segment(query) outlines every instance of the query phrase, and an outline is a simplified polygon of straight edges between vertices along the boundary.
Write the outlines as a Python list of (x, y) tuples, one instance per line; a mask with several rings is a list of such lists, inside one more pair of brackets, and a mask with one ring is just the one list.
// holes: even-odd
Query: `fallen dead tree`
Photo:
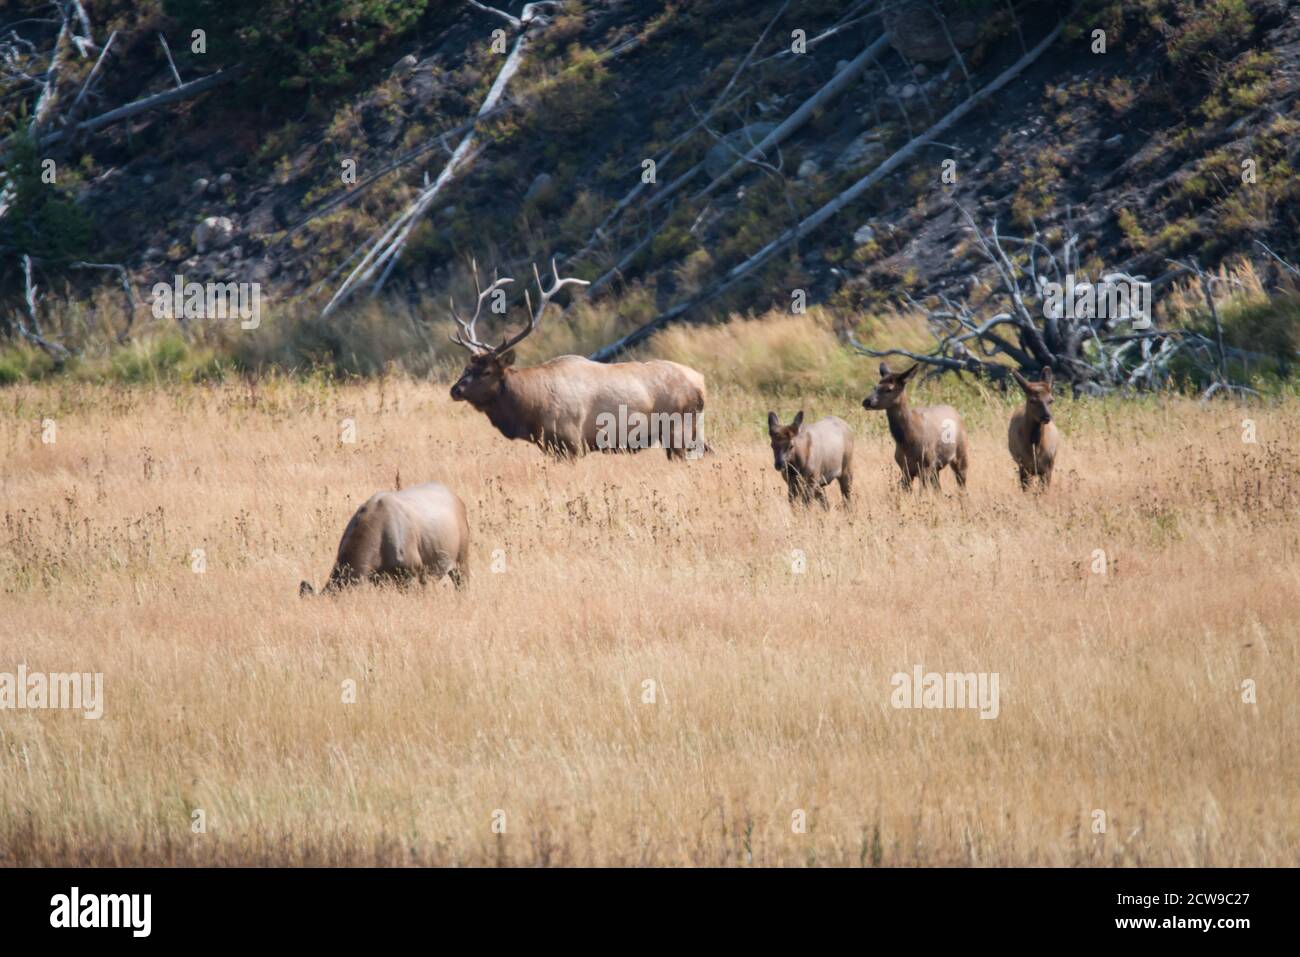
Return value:
[(681, 319), (695, 309), (718, 297), (754, 275), (780, 252), (822, 226), (934, 142), (936, 138), (998, 92), (1033, 63), (1054, 44), (1064, 28), (1068, 15), (1033, 48), (992, 81), (956, 107), (928, 129), (911, 140), (868, 174), (794, 226), (782, 233), (751, 256), (728, 271), (717, 283), (655, 317), (632, 332), (594, 352), (590, 357), (597, 361), (608, 361), (627, 349), (643, 341), (659, 329)]
[[(321, 313), (326, 317), (350, 297), (360, 284), (373, 281), (371, 295), (379, 293), (399, 259), (412, 231), (448, 184), (468, 167), (484, 148), (478, 137), (477, 122), (456, 148), (436, 180), (424, 189), (387, 227), (383, 233), (371, 239), (361, 260), (339, 287)], [(477, 116), (480, 120), (495, 109), (519, 69), (528, 46), (551, 21), (548, 14), (563, 5), (557, 0), (544, 0), (526, 4), (518, 17), (473, 0), (469, 0), (471, 7), (500, 16), (515, 33), (515, 43), (479, 108)]]
[(235, 65), (204, 77), (132, 102), (72, 125), (66, 130), (57, 130), (42, 138), (42, 146), (53, 145), (70, 136), (93, 132), (151, 110), (191, 98), (234, 81), (241, 75), (244, 69), (242, 65)]
[[(1175, 359), (1196, 369), (1209, 384), (1204, 393), (1254, 391), (1227, 378), (1227, 358), (1267, 360), (1267, 356), (1225, 346), (1212, 289), (1215, 280), (1194, 263), (1172, 263), (1176, 268), (1149, 282), (1142, 277), (1114, 271), (1091, 282), (1083, 273), (1077, 252), (1080, 237), (1068, 233), (1054, 252), (1037, 233), (1027, 238), (1000, 235), (995, 221), (985, 233), (964, 208), (958, 207), (976, 246), (994, 274), (993, 293), (980, 304), (981, 316), (969, 304), (938, 295), (936, 305), (926, 305), (904, 295), (907, 304), (925, 319), (937, 343), (926, 353), (898, 348), (872, 349), (849, 333), (848, 342), (858, 354), (874, 358), (903, 357), (937, 372), (966, 372), (1003, 382), (1013, 371), (1038, 378), (1048, 370), (1072, 383), (1076, 391), (1098, 394), (1118, 389), (1154, 389), (1168, 384), (1175, 374)], [(1187, 328), (1158, 329), (1153, 326), (1151, 292), (1188, 275), (1197, 278), (1218, 332), (1217, 340)]]
[[(695, 193), (693, 199), (705, 198), (734, 179), (742, 170), (759, 163), (861, 77), (869, 65), (877, 61), (889, 47), (888, 39), (880, 36), (808, 98), (768, 134), (743, 153), (739, 153), (730, 167)], [(623, 273), (663, 228), (662, 224), (645, 233), (604, 273), (593, 282), (588, 298), (597, 294)], [(666, 162), (686, 139), (701, 129), (706, 129), (709, 118), (723, 107), (724, 99), (768, 32), (766, 29), (713, 105), (675, 143), (658, 164)], [(700, 161), (650, 195), (644, 204), (644, 210), (648, 212), (670, 201), (704, 169), (705, 164)], [(604, 237), (609, 226), (637, 200), (648, 187), (642, 182), (622, 199), (594, 232), (582, 249), (568, 261), (576, 261), (588, 253), (599, 239)]]

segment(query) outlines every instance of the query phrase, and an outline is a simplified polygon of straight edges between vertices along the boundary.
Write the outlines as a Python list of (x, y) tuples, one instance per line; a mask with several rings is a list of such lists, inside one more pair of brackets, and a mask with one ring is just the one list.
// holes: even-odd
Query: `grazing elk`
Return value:
[(1051, 368), (1045, 368), (1039, 383), (1028, 382), (1018, 371), (1012, 370), (1013, 376), (1026, 395), (1026, 404), (1012, 414), (1008, 432), (1008, 448), (1018, 467), (1021, 488), (1027, 490), (1034, 478), (1038, 478), (1044, 490), (1050, 486), (1059, 440), (1059, 432), (1054, 422), (1051, 410), (1053, 375)]
[(910, 409), (904, 391), (920, 367), (918, 363), (903, 372), (895, 374), (882, 362), (879, 368), (881, 379), (877, 386), (863, 401), (863, 409), (886, 411), (889, 430), (896, 444), (895, 459), (902, 472), (901, 483), (904, 489), (911, 489), (913, 480), (917, 478), (936, 489), (940, 488), (939, 473), (945, 466), (951, 466), (959, 486), (963, 489), (966, 484), (968, 461), (967, 439), (960, 416), (950, 405)]
[(560, 278), (552, 260), (553, 283), (546, 289), (534, 265), (534, 275), (541, 298), (535, 310), (527, 293), (528, 324), (520, 332), (495, 347), (478, 340), (475, 326), (485, 299), (512, 279), (497, 279), (486, 289), (480, 289), (476, 269), (477, 308), (468, 322), (460, 317), (451, 303), (451, 315), (461, 329), (451, 339), (468, 350), (472, 356), (450, 393), (452, 400), (470, 402), (507, 438), (527, 440), (558, 457), (578, 457), (593, 449), (604, 451), (635, 451), (658, 444), (666, 448), (669, 459), (694, 458), (708, 449), (700, 430), (706, 395), (703, 375), (688, 367), (666, 360), (601, 364), (576, 355), (559, 356), (535, 367), (515, 369), (513, 348), (536, 329), (548, 304), (557, 291), (567, 284), (587, 284), (576, 278)]
[(853, 438), (851, 428), (837, 416), (827, 416), (808, 426), (803, 426), (804, 412), (800, 410), (789, 426), (782, 426), (775, 412), (769, 412), (768, 425), (776, 470), (786, 479), (790, 503), (800, 500), (808, 506), (814, 498), (824, 507), (830, 509), (824, 488), (838, 480), (844, 505), (851, 504)]
[[(370, 497), (354, 514), (343, 532), (334, 566), (323, 591), (329, 593), (356, 583), (389, 581), (405, 584), (416, 578), (422, 585), (430, 578), (436, 581), (448, 574), (458, 589), (467, 581), (469, 533), (465, 507), (460, 498), (442, 483), (431, 482), (395, 491), (379, 492)], [(300, 595), (315, 594), (309, 582), (300, 583)]]

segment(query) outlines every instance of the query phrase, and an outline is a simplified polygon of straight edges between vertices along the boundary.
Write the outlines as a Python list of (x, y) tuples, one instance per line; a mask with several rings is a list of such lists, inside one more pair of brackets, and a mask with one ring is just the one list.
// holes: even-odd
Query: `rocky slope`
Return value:
[[(468, 258), (514, 270), (554, 255), (574, 274), (605, 280), (596, 292), (617, 316), (601, 333), (620, 332), (700, 292), (870, 171), (1013, 63), (1065, 17), (1068, 26), (1047, 52), (1000, 91), (839, 214), (765, 264), (753, 277), (681, 316), (686, 322), (789, 304), (793, 288), (849, 319), (900, 296), (966, 295), (987, 265), (972, 249), (959, 204), (983, 225), (1056, 243), (1076, 232), (1083, 266), (1157, 276), (1189, 256), (1206, 266), (1247, 255), (1277, 282), (1300, 257), (1297, 76), (1300, 13), (1282, 0), (946, 3), (944, 25), (920, 1), (643, 3), (638, 0), (569, 0), (546, 8), (499, 110), (479, 125), (476, 155), (416, 226), (382, 295), (416, 303), (442, 303), (449, 290), (463, 291)], [(508, 21), (473, 3), (420, 3), (417, 17), (350, 67), (348, 83), (287, 97), (260, 93), (257, 75), (82, 137), (67, 136), (48, 152), (75, 174), (72, 192), (95, 232), (88, 258), (125, 264), (140, 291), (181, 272), (188, 279), (255, 280), (296, 316), (315, 315), (350, 267), (349, 259), (442, 171), (503, 62)], [(175, 85), (154, 33), (185, 37), (193, 19), (166, 6), (146, 16), (118, 12), (121, 33), (97, 91), (104, 110)], [(821, 101), (794, 133), (710, 189), (712, 182), (846, 69), (854, 78)], [(194, 55), (173, 39), (183, 80), (242, 64), (238, 45)], [(21, 293), (15, 249), (9, 248), (0, 278), (10, 298)], [(66, 275), (69, 296), (87, 295), (85, 277)], [(642, 184), (647, 160), (656, 160), (654, 183)], [(92, 17), (114, 5), (88, 3)]]

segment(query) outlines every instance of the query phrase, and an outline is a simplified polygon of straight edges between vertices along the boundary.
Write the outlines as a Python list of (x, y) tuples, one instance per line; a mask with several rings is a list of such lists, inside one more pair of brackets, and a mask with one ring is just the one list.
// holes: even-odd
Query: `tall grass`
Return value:
[[(1242, 406), (1177, 398), (1057, 402), (1064, 444), (1051, 492), (1022, 495), (1004, 442), (1009, 400), (993, 392), (959, 395), (973, 450), (969, 493), (902, 495), (884, 422), (833, 391), (807, 394), (810, 413), (839, 413), (857, 432), (855, 509), (792, 510), (771, 464), (763, 423), (772, 395), (725, 382), (713, 389), (706, 428), (717, 455), (681, 466), (654, 452), (553, 464), (528, 445), (508, 442), (440, 386), (392, 374), (359, 384), (318, 375), (132, 388), (57, 380), (0, 393), (0, 669), (103, 672), (106, 712), (99, 722), (58, 711), (0, 711), (0, 862), (8, 864), (279, 864), (1300, 865), (1298, 634), (1300, 630), (1300, 406), (1294, 401)], [(466, 499), (473, 537), (469, 588), (359, 589), (336, 599), (299, 600), (297, 581), (322, 582), (351, 511), (400, 477), (403, 484), (442, 479)], [(893, 674), (924, 670), (1000, 673), (1001, 715), (891, 708)], [(340, 442), (343, 419), (356, 423), (356, 444)], [(918, 402), (947, 392), (922, 386)]]

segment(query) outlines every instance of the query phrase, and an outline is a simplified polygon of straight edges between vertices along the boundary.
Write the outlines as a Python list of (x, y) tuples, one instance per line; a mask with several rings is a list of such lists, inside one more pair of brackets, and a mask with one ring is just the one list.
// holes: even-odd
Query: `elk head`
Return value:
[(919, 370), (919, 362), (901, 373), (892, 373), (883, 361), (879, 367), (881, 379), (877, 386), (863, 401), (863, 408), (867, 410), (887, 410), (896, 404), (903, 395), (906, 386)]
[(790, 463), (789, 458), (793, 442), (799, 433), (805, 415), (801, 409), (796, 415), (789, 426), (782, 426), (775, 412), (769, 412), (768, 421), (769, 432), (774, 459), (774, 467), (779, 472), (785, 472)]
[(452, 332), (451, 340), (469, 351), (470, 358), (460, 377), (450, 390), (451, 398), (456, 401), (467, 401), (476, 408), (482, 409), (492, 404), (500, 393), (508, 370), (514, 361), (514, 348), (537, 328), (544, 312), (554, 295), (564, 286), (570, 284), (589, 285), (583, 279), (559, 277), (554, 258), (552, 264), (553, 281), (549, 289), (544, 285), (535, 264), (533, 270), (539, 293), (539, 303), (534, 311), (529, 293), (525, 291), (525, 301), (529, 314), (528, 325), (518, 333), (493, 347), (477, 338), (476, 326), (484, 301), (502, 287), (512, 282), (512, 278), (496, 278), (486, 290), (480, 286), (476, 263), (472, 264), (477, 296), (475, 312), (470, 319), (464, 320), (457, 312), (453, 299), (450, 303), (451, 315), (459, 327), (459, 334)]
[(1026, 411), (1031, 420), (1046, 423), (1052, 421), (1051, 405), (1053, 400), (1052, 392), (1053, 374), (1050, 367), (1043, 370), (1041, 381), (1036, 383), (1026, 380), (1017, 369), (1011, 373), (1026, 395)]

